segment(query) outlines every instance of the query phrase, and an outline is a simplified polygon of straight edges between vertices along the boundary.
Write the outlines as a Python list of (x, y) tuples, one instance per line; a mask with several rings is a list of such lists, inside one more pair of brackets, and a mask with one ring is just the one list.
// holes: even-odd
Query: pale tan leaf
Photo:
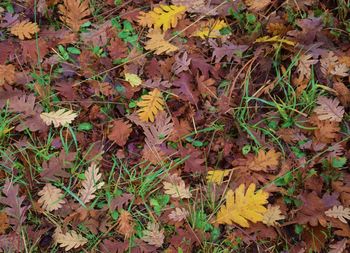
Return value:
[(164, 229), (159, 230), (159, 224), (149, 222), (147, 226), (147, 230), (144, 230), (142, 240), (146, 242), (151, 245), (155, 246), (160, 247), (163, 245), (165, 236), (164, 235)]
[(38, 201), (39, 205), (40, 203), (44, 209), (49, 212), (56, 210), (57, 210), (62, 207), (62, 206), (65, 202), (64, 198), (64, 194), (62, 193), (61, 189), (58, 188), (49, 183), (47, 183), (43, 188), (42, 190), (38, 192), (38, 195), (41, 196)]
[(38, 32), (40, 30), (37, 24), (29, 21), (23, 21), (19, 23), (18, 23), (11, 27), (10, 31), (13, 35), (18, 36), (20, 40), (29, 39), (31, 39), (34, 34)]
[(76, 232), (72, 230), (67, 232), (68, 233), (62, 233), (61, 229), (59, 228), (58, 227), (55, 231), (53, 238), (54, 238), (55, 242), (59, 244), (59, 246), (65, 249), (65, 251), (68, 251), (72, 249), (78, 248), (84, 245), (89, 241), (81, 235)]
[(81, 25), (88, 21), (87, 17), (92, 14), (91, 13), (89, 6), (89, 1), (87, 0), (64, 0), (63, 3), (58, 6), (59, 13), (61, 14), (60, 19), (75, 32), (79, 31)]
[(187, 199), (192, 197), (192, 195), (189, 189), (189, 187), (186, 187), (185, 183), (180, 177), (175, 174), (169, 177), (168, 181), (164, 181), (163, 184), (164, 189), (166, 194), (167, 194), (173, 197), (174, 198)]
[(343, 77), (349, 76), (349, 73), (348, 73), (350, 69), (346, 66), (348, 65), (342, 64), (337, 64), (331, 72), (332, 75), (334, 75), (338, 76)]
[(103, 174), (99, 173), (99, 169), (95, 163), (92, 163), (86, 171), (85, 170), (84, 176), (85, 174), (85, 179), (82, 183), (82, 187), (79, 192), (79, 195), (83, 203), (85, 203), (85, 204), (89, 202), (96, 197), (95, 192), (100, 189), (101, 189), (104, 184), (104, 182), (97, 182), (101, 179), (102, 175)]
[(267, 208), (267, 210), (264, 214), (262, 222), (267, 225), (270, 226), (278, 226), (279, 224), (277, 221), (284, 219), (285, 219), (285, 216), (281, 214), (280, 206), (272, 206), (269, 204)]
[(170, 214), (168, 216), (170, 219), (176, 222), (179, 222), (186, 219), (186, 218), (189, 214), (189, 212), (184, 208), (180, 208), (176, 207), (174, 211), (173, 209)]
[(164, 34), (161, 33), (160, 30), (150, 30), (147, 36), (149, 39), (145, 44), (145, 49), (155, 51), (154, 53), (158, 55), (165, 54), (169, 54), (178, 50), (178, 47), (177, 47), (164, 39)]
[(57, 110), (59, 111), (54, 111), (47, 113), (42, 113), (40, 114), (40, 118), (44, 121), (46, 125), (51, 126), (49, 125), (54, 124), (54, 127), (65, 126), (70, 124), (70, 123), (79, 115), (71, 110), (61, 109)]
[(299, 74), (299, 76), (304, 78), (309, 79), (311, 75), (311, 66), (317, 63), (319, 61), (317, 60), (312, 59), (313, 56), (310, 54), (302, 54), (299, 59), (298, 62), (297, 70)]
[(326, 216), (339, 219), (341, 222), (346, 223), (347, 223), (346, 219), (350, 220), (350, 208), (345, 208), (345, 207), (341, 205), (339, 206), (332, 206), (334, 207), (326, 211), (325, 212)]
[(247, 5), (249, 10), (257, 12), (262, 10), (266, 8), (270, 3), (271, 5), (272, 0), (244, 0), (245, 4)]
[(117, 222), (117, 231), (121, 234), (127, 239), (131, 237), (134, 233), (134, 223), (133, 219), (131, 215), (128, 211), (122, 210), (121, 209), (120, 215)]
[(333, 99), (322, 96), (318, 97), (317, 102), (318, 105), (314, 110), (318, 116), (319, 120), (326, 120), (338, 122), (341, 122), (344, 114), (344, 107), (340, 105), (339, 104), (339, 100), (336, 98)]
[(333, 244), (329, 245), (329, 246), (331, 250), (327, 253), (343, 253), (345, 251), (347, 244), (349, 241), (348, 239), (344, 238), (344, 239)]
[(0, 87), (6, 84), (6, 83), (10, 85), (14, 84), (15, 80), (15, 67), (11, 64), (7, 64), (9, 65), (0, 65)]

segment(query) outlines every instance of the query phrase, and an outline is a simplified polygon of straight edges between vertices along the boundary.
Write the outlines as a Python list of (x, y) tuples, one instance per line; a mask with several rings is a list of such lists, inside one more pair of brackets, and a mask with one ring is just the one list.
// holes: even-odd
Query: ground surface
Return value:
[(100, 0), (1, 0), (0, 8), (0, 252), (302, 252), (348, 252), (350, 229), (349, 121), (350, 28), (349, 1), (279, 0), (196, 1)]

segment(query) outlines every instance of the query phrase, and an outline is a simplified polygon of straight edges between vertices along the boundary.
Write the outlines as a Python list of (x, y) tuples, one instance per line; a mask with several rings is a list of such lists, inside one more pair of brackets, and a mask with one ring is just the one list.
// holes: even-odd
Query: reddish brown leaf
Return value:
[(128, 138), (132, 131), (132, 129), (131, 124), (122, 120), (114, 120), (112, 123), (112, 127), (111, 131), (108, 136), (108, 139), (117, 143), (118, 145), (123, 147), (126, 143)]

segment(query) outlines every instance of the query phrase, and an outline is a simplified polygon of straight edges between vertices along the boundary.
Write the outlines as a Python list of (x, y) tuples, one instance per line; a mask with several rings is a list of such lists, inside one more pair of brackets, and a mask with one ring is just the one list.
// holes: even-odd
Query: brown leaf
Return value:
[(204, 163), (205, 159), (203, 158), (203, 154), (201, 150), (193, 148), (194, 147), (185, 148), (181, 147), (180, 149), (180, 153), (182, 158), (186, 159), (185, 162), (184, 171), (187, 172), (198, 173), (202, 173), (206, 171), (206, 168)]
[(130, 135), (132, 131), (132, 127), (131, 124), (120, 119), (113, 121), (111, 131), (108, 136), (108, 139), (115, 142), (117, 144), (122, 147), (126, 144), (127, 140)]
[(117, 228), (117, 232), (118, 232), (123, 235), (126, 239), (130, 238), (134, 233), (135, 232), (133, 226), (134, 228), (134, 222), (132, 217), (130, 213), (129, 212), (122, 209), (120, 213), (120, 215), (117, 222), (118, 223)]
[(318, 105), (314, 110), (318, 116), (319, 120), (328, 120), (337, 122), (341, 122), (344, 114), (344, 107), (339, 105), (339, 100), (336, 98), (333, 99), (322, 96), (318, 97), (317, 102)]
[(70, 174), (65, 171), (64, 169), (72, 168), (73, 164), (74, 159), (75, 161), (76, 154), (75, 152), (71, 152), (67, 154), (66, 154), (64, 150), (62, 149), (58, 157), (56, 156), (51, 157), (48, 161), (44, 161), (42, 164), (43, 170), (40, 174), (41, 178), (46, 181), (53, 180), (57, 180), (59, 176), (60, 177), (69, 177)]
[(321, 252), (325, 245), (325, 243), (327, 239), (327, 233), (326, 229), (321, 226), (316, 226), (318, 227), (309, 228), (305, 228), (303, 231), (302, 235), (301, 235), (306, 244), (307, 250), (306, 248), (306, 252), (311, 252), (309, 251), (316, 252)]
[(349, 240), (345, 238), (344, 239), (333, 244), (332, 244), (329, 246), (331, 250), (327, 253), (343, 253), (346, 248), (347, 243), (349, 243)]
[(15, 80), (15, 67), (11, 64), (7, 64), (9, 65), (0, 65), (0, 86), (7, 84), (11, 85), (14, 84)]
[(346, 107), (350, 105), (350, 92), (349, 88), (343, 83), (341, 82), (337, 82), (333, 84), (333, 88), (336, 92), (336, 94), (341, 103), (344, 107)]
[(281, 153), (273, 150), (269, 150), (266, 154), (263, 150), (259, 150), (258, 154), (257, 155), (252, 162), (248, 165), (251, 170), (256, 171), (263, 171), (267, 172), (269, 168), (270, 169), (275, 169), (279, 164), (279, 160)]
[(257, 12), (262, 10), (266, 8), (271, 2), (273, 0), (244, 0), (245, 4), (247, 5), (249, 10)]
[(9, 222), (8, 215), (7, 216), (6, 212), (1, 211), (0, 214), (0, 235), (4, 234), (9, 226)]
[(123, 242), (117, 241), (113, 239), (109, 240), (110, 239), (104, 239), (100, 247), (101, 252), (104, 253), (123, 253), (127, 251), (129, 247), (129, 242), (127, 241)]
[(123, 207), (129, 203), (134, 197), (134, 194), (124, 193), (120, 196), (116, 197), (113, 199), (111, 201), (109, 208), (110, 211), (118, 210), (119, 209), (123, 209)]
[(163, 245), (165, 236), (164, 235), (164, 229), (159, 230), (159, 224), (149, 222), (147, 226), (147, 230), (144, 230), (142, 240), (143, 240), (149, 244), (155, 246), (160, 247)]
[(78, 0), (64, 0), (63, 3), (58, 6), (59, 13), (61, 14), (60, 19), (70, 27), (74, 32), (78, 32), (80, 28), (81, 25), (88, 21), (87, 16), (89, 16), (91, 13), (89, 6), (89, 1), (85, 0), (82, 1)]
[(34, 34), (38, 32), (40, 30), (37, 24), (27, 21), (23, 21), (19, 23), (18, 23), (11, 27), (10, 32), (16, 36), (18, 36), (20, 40), (29, 39), (31, 39)]

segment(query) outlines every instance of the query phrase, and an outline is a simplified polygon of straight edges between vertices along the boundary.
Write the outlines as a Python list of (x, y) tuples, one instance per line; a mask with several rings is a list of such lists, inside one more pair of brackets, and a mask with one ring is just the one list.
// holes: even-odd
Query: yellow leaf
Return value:
[(86, 17), (90, 15), (91, 13), (89, 6), (89, 1), (87, 0), (64, 0), (63, 3), (58, 6), (59, 13), (61, 14), (60, 19), (75, 32), (79, 31), (81, 25), (88, 21)]
[(280, 43), (284, 44), (282, 43), (292, 46), (294, 46), (296, 43), (292, 41), (285, 39), (281, 38), (278, 36), (268, 37), (270, 36), (263, 36), (265, 37), (261, 37), (255, 40), (256, 43), (268, 43), (266, 42), (275, 43)]
[(148, 121), (154, 122), (155, 117), (159, 111), (163, 111), (164, 101), (161, 93), (158, 89), (154, 89), (154, 90), (145, 95), (142, 96), (141, 99), (142, 100), (137, 103), (137, 106), (142, 107), (137, 111), (140, 118), (140, 120), (147, 122)]
[(148, 50), (155, 50), (155, 54), (160, 55), (164, 53), (167, 54), (174, 52), (178, 50), (178, 47), (175, 46), (170, 43), (164, 39), (164, 34), (161, 33), (160, 30), (152, 30), (148, 33), (147, 37), (150, 38), (145, 44), (145, 49)]
[(230, 171), (231, 170), (210, 170), (212, 171), (208, 171), (208, 174), (206, 178), (208, 183), (214, 183), (220, 185), (221, 185), (225, 176), (229, 175)]
[(222, 37), (224, 36), (220, 34), (220, 30), (226, 27), (228, 27), (228, 24), (223, 20), (218, 20), (210, 19), (210, 20), (205, 23), (205, 24), (192, 34), (194, 35), (192, 36), (198, 36), (202, 39), (209, 38), (217, 38)]
[(278, 222), (276, 221), (280, 220), (285, 219), (285, 216), (281, 214), (280, 206), (272, 206), (269, 204), (267, 208), (267, 210), (264, 215), (262, 222), (267, 225), (270, 226), (277, 226), (278, 224)]
[(141, 78), (138, 75), (130, 73), (125, 73), (125, 80), (130, 83), (131, 86), (134, 87), (139, 86), (142, 82)]
[(47, 113), (41, 113), (40, 116), (41, 118), (48, 126), (52, 124), (53, 123), (56, 128), (62, 125), (63, 126), (69, 125), (69, 124), (79, 115), (71, 110), (59, 109), (58, 111), (54, 111)]
[(14, 35), (19, 37), (19, 39), (24, 40), (25, 38), (30, 39), (31, 39), (33, 34), (37, 33), (40, 30), (37, 24), (27, 21), (23, 21), (11, 27), (10, 32)]
[(185, 12), (187, 8), (185, 6), (181, 6), (171, 5), (169, 6), (160, 4), (159, 7), (156, 7), (151, 11), (147, 13), (141, 12), (141, 14), (139, 17), (139, 21), (140, 25), (147, 27), (152, 27), (153, 25), (155, 29), (163, 27), (162, 28), (164, 32), (165, 31), (176, 26), (178, 21), (183, 15)]
[(267, 203), (268, 193), (260, 190), (255, 193), (256, 184), (250, 184), (246, 192), (244, 184), (241, 184), (235, 191), (229, 190), (226, 195), (226, 206), (222, 206), (218, 213), (216, 222), (219, 224), (231, 224), (235, 223), (243, 227), (249, 227), (248, 221), (255, 223), (263, 220), (264, 215), (267, 210), (263, 205)]

